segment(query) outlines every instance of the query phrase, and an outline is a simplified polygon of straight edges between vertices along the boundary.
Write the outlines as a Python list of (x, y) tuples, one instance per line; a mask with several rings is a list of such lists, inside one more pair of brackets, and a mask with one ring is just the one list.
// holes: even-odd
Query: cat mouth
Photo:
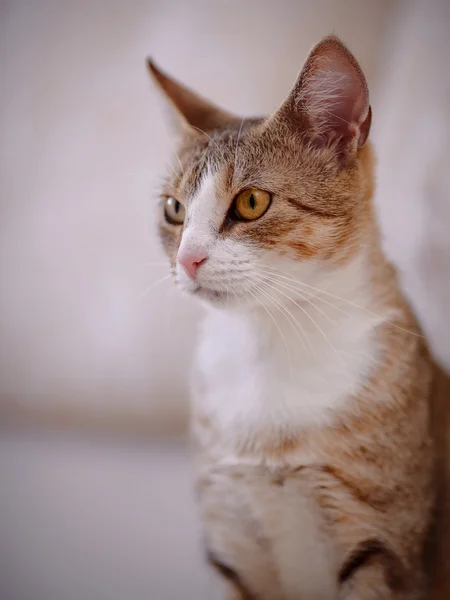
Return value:
[(191, 292), (194, 294), (209, 300), (219, 300), (223, 299), (227, 297), (227, 293), (223, 291), (216, 290), (208, 288), (199, 285)]
[(195, 296), (214, 304), (222, 306), (226, 304), (227, 306), (232, 304), (236, 301), (238, 302), (245, 299), (246, 295), (245, 292), (240, 291), (234, 292), (209, 288), (202, 285), (198, 285), (189, 292)]

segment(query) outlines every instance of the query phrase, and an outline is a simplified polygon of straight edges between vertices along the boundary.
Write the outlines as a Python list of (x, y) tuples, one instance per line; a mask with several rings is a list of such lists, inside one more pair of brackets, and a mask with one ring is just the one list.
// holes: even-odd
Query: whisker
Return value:
[[(253, 286), (268, 299), (270, 303), (274, 304), (276, 308), (281, 309), (279, 307), (286, 310), (293, 320), (295, 325), (299, 325), (303, 332), (301, 326), (293, 316), (291, 312), (281, 303), (270, 295), (267, 291), (262, 289), (257, 286)], [(278, 328), (285, 344), (288, 353), (290, 364), (290, 376), (292, 380), (292, 359), (286, 342), (284, 337), (281, 332), (280, 328)], [(262, 302), (258, 297), (254, 295), (255, 298), (268, 313), (268, 310)], [(303, 340), (300, 338), (299, 333), (294, 326), (294, 330), (299, 338), (302, 342), (302, 345), (304, 345)], [(309, 345), (309, 340), (307, 336), (306, 337)], [(283, 316), (287, 316), (282, 312)], [(254, 294), (249, 290), (252, 295)], [(309, 397), (311, 397), (309, 393)], [(277, 302), (277, 304), (274, 303)], [(276, 305), (279, 304), (279, 306)]]
[[(264, 272), (267, 277), (272, 281), (278, 283), (287, 289), (290, 289), (297, 292), (301, 294), (306, 294), (311, 297), (313, 300), (307, 299), (309, 298), (303, 298), (308, 302), (314, 305), (317, 310), (318, 308), (313, 301), (314, 300), (317, 300), (326, 304), (336, 310), (347, 316), (351, 317), (352, 315), (349, 311), (344, 309), (329, 301), (319, 295), (322, 292), (318, 290), (317, 293), (314, 293), (302, 288), (297, 287), (303, 283), (299, 282), (295, 282), (295, 284), (283, 282), (278, 279), (282, 276), (281, 275), (271, 274), (267, 275), (268, 272)], [(328, 318), (330, 318), (326, 313), (322, 313)], [(364, 310), (361, 306), (361, 310)]]
[[(225, 283), (226, 291), (226, 298), (227, 302), (226, 303), (227, 311), (229, 308), (229, 287), (228, 283)], [(237, 299), (237, 296), (236, 297)]]
[(233, 176), (233, 180), (236, 172), (237, 158), (238, 147), (242, 129), (245, 119), (245, 117), (243, 117), (241, 122), (237, 138), (235, 149), (234, 165)]
[(170, 266), (168, 262), (166, 261), (164, 262), (152, 262), (140, 263), (139, 266), (144, 267), (150, 266), (159, 267), (164, 267), (168, 268)]
[[(334, 352), (338, 357), (340, 362), (345, 369), (345, 375), (347, 376), (349, 375), (346, 367), (346, 363), (343, 361), (342, 354), (338, 354), (334, 348)], [(365, 352), (358, 351), (358, 355), (362, 355), (369, 359), (373, 358), (367, 353)], [(334, 326), (338, 325), (325, 313), (323, 313), (324, 317), (326, 317)], [(343, 354), (350, 358), (353, 356), (352, 353), (348, 353), (344, 350)], [(312, 306), (317, 309), (318, 308), (312, 303)], [(309, 341), (308, 335), (306, 338), (309, 344)], [(309, 299), (305, 298), (309, 302), (311, 302)], [(300, 291), (294, 290), (298, 293)], [(279, 289), (278, 292), (282, 292)], [(293, 301), (292, 297), (290, 301)], [(328, 340), (329, 344), (331, 342)], [(335, 306), (329, 305), (333, 307)], [(333, 349), (333, 344), (332, 347)], [(317, 323), (316, 324), (317, 327)]]
[[(350, 359), (354, 356), (351, 352), (343, 351), (342, 353), (338, 353), (338, 352), (329, 339), (325, 334), (325, 339), (330, 346), (334, 353), (338, 359), (341, 365), (344, 369), (343, 373), (346, 377), (350, 377), (348, 370), (348, 366), (344, 359), (343, 360), (343, 355)], [(369, 353), (358, 351), (358, 355), (362, 355), (371, 360), (372, 358)], [(321, 311), (324, 317), (326, 317), (334, 326), (338, 325), (326, 314)], [(319, 309), (309, 299), (305, 298), (305, 300), (311, 303), (314, 308)], [(316, 321), (311, 317), (315, 325), (320, 329)], [(297, 304), (292, 298), (291, 297), (291, 301)], [(282, 291), (278, 289), (279, 294)], [(294, 290), (298, 293), (300, 291)], [(321, 332), (323, 335), (324, 333), (322, 330)], [(351, 378), (348, 380), (351, 381)]]
[[(167, 135), (167, 139), (178, 162), (181, 169), (183, 176), (184, 174), (184, 170), (180, 159), (176, 150), (176, 146), (171, 137), (170, 132), (165, 122), (164, 124)], [(175, 169), (171, 163), (169, 163), (174, 172), (174, 175), (177, 176), (177, 173)]]
[(220, 148), (216, 141), (207, 133), (199, 127), (192, 125), (189, 126), (195, 129), (196, 129), (209, 138), (212, 143), (216, 146), (219, 151), (220, 151)]
[(283, 286), (284, 288), (289, 289), (294, 292), (300, 294), (300, 297), (309, 303), (325, 317), (326, 317), (328, 321), (337, 327), (339, 326), (332, 318), (323, 311), (321, 311), (317, 305), (311, 300), (309, 298), (303, 297), (304, 293), (308, 294), (313, 297), (313, 299), (319, 300), (325, 303), (332, 308), (342, 313), (347, 317), (351, 317), (353, 315), (351, 313), (339, 307), (315, 294), (312, 293), (305, 290), (300, 291), (297, 287), (292, 286), (292, 285), (275, 281), (277, 283)]
[(170, 278), (172, 276), (169, 274), (153, 282), (145, 290), (140, 297), (139, 300), (142, 301), (145, 296), (152, 290), (162, 283)]
[[(304, 289), (301, 289), (301, 293), (306, 294), (310, 296), (314, 299), (320, 301), (337, 310), (347, 316), (351, 316), (351, 313), (336, 305), (323, 298), (317, 294), (316, 294)], [(278, 280), (275, 281), (279, 282), (281, 286), (282, 285), (294, 291), (299, 291), (299, 288), (292, 284), (286, 283), (282, 283)], [(306, 300), (312, 303), (312, 300)]]
[[(324, 294), (341, 302), (343, 302), (368, 314), (375, 317), (381, 321), (394, 327), (400, 330), (420, 338), (424, 338), (424, 335), (410, 330), (399, 325), (374, 312), (351, 301), (303, 282), (272, 271), (260, 264), (259, 269), (269, 274), (292, 282), (298, 285), (304, 286), (317, 292), (320, 294)], [(313, 296), (319, 299), (319, 296)]]
[[(301, 290), (293, 285), (279, 281), (279, 280), (272, 276), (267, 276), (267, 280), (281, 287), (290, 291), (295, 292), (299, 295), (301, 299), (307, 302), (331, 323), (335, 326), (339, 326), (339, 325), (332, 317), (322, 310), (309, 298), (303, 294), (307, 294), (318, 300), (322, 300), (321, 298), (305, 290)], [(334, 305), (329, 302), (325, 300), (325, 302), (333, 308), (340, 310), (349, 317), (349, 313), (340, 309)]]
[[(266, 297), (283, 315), (287, 320), (301, 343), (303, 348), (307, 352), (309, 356), (313, 356), (315, 354), (309, 339), (302, 326), (287, 307), (262, 287), (254, 286), (254, 288)], [(304, 340), (304, 339), (307, 341), (307, 347)]]
[(231, 290), (235, 298), (238, 305), (241, 305), (242, 303), (238, 296), (237, 295), (234, 291), (233, 289)]
[(281, 294), (297, 306), (305, 315), (315, 326), (319, 331), (324, 339), (330, 347), (335, 354), (339, 361), (342, 361), (342, 357), (337, 351), (323, 330), (313, 317), (306, 311), (306, 309), (293, 299), (282, 291), (277, 288), (269, 283), (265, 283), (270, 287), (277, 291), (277, 292)]
[[(182, 165), (181, 161), (178, 154), (174, 148), (174, 153), (176, 158), (178, 162), (183, 175), (184, 175), (184, 169)], [(176, 176), (176, 172), (174, 169), (175, 174)]]
[(301, 332), (306, 340), (310, 351), (310, 355), (312, 356), (313, 350), (309, 339), (301, 325), (295, 318), (292, 314), (293, 313), (277, 299), (272, 296), (269, 292), (262, 287), (257, 285), (258, 284), (253, 284), (254, 289), (255, 289), (264, 295), (279, 310), (288, 321), (292, 327), (302, 344), (302, 345), (306, 352), (307, 350), (305, 343), (303, 339), (300, 335)]
[(284, 335), (278, 323), (275, 318), (269, 310), (259, 298), (250, 290), (247, 290), (263, 308), (267, 313), (274, 323), (281, 337), (286, 350), (288, 356), (290, 376), (292, 380), (292, 359), (288, 344)]

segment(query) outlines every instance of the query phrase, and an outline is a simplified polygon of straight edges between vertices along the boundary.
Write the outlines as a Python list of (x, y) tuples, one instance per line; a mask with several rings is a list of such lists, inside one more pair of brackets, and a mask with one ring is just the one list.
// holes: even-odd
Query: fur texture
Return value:
[[(372, 119), (367, 86), (359, 64), (339, 39), (329, 36), (313, 49), (298, 80), (283, 105), (269, 118), (240, 119), (208, 103), (161, 72), (152, 62), (149, 69), (179, 118), (180, 145), (173, 172), (162, 186), (160, 232), (178, 286), (204, 300), (208, 308), (202, 329), (193, 384), (193, 435), (198, 471), (198, 491), (208, 558), (226, 581), (232, 598), (279, 600), (318, 599), (414, 599), (446, 597), (448, 580), (442, 561), (444, 540), (435, 533), (445, 524), (446, 404), (449, 394), (436, 369), (416, 321), (398, 287), (395, 272), (382, 253), (373, 205), (373, 156), (367, 139)], [(239, 220), (232, 202), (242, 190), (257, 188), (271, 193), (269, 210), (253, 221)], [(165, 217), (166, 198), (175, 198), (185, 210), (184, 223), (178, 226)], [(179, 257), (201, 257), (194, 277), (183, 268)]]

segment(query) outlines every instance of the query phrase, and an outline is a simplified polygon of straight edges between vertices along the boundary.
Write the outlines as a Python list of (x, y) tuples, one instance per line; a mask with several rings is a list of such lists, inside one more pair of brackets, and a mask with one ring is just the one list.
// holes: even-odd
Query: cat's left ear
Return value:
[(337, 36), (328, 36), (317, 44), (310, 53), (297, 81), (288, 98), (271, 119), (280, 119), (305, 136), (308, 142), (319, 147), (327, 146), (335, 149), (340, 161), (345, 164), (356, 154), (358, 148), (362, 147), (367, 140), (371, 123), (371, 111), (367, 84), (363, 73), (356, 59)]
[(152, 78), (163, 95), (168, 102), (172, 110), (173, 121), (176, 128), (182, 133), (188, 133), (193, 129), (208, 132), (239, 121), (239, 119), (215, 105), (189, 89), (162, 71), (151, 59), (147, 59), (147, 66)]

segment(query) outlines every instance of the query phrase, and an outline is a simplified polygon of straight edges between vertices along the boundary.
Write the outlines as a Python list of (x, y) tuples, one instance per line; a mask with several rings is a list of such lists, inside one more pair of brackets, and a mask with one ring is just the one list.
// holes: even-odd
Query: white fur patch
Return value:
[[(193, 252), (200, 249), (210, 253), (217, 235), (217, 228), (215, 222), (215, 191), (214, 178), (208, 168), (204, 176), (197, 193), (191, 200), (188, 206), (186, 217), (187, 223), (182, 238), (179, 249), (179, 253), (186, 252), (186, 253)], [(190, 281), (183, 269), (177, 264), (177, 275), (180, 283), (189, 289)]]
[[(381, 320), (363, 308), (369, 306), (368, 292), (361, 284), (361, 274), (366, 267), (364, 255), (358, 256), (344, 266), (325, 272), (325, 267), (310, 261), (292, 261), (274, 252), (219, 236), (218, 231), (229, 204), (215, 184), (215, 175), (208, 168), (196, 195), (188, 206), (188, 222), (180, 247), (200, 245), (208, 249), (208, 260), (198, 274), (198, 284), (214, 290), (230, 290), (244, 300), (233, 304), (233, 309), (210, 310), (205, 320), (198, 356), (198, 371), (209, 392), (201, 399), (203, 409), (215, 419), (225, 436), (244, 439), (262, 432), (286, 434), (299, 428), (321, 426), (331, 422), (335, 413), (358, 388), (369, 372), (377, 355), (372, 336), (373, 327)], [(322, 300), (312, 297), (311, 290), (324, 289), (325, 281), (328, 296), (321, 296)], [(294, 280), (308, 282), (310, 287), (288, 288)], [(340, 303), (340, 310), (336, 310), (337, 298), (349, 299), (350, 304)]]
[(208, 259), (198, 272), (198, 282), (193, 282), (179, 265), (177, 265), (177, 276), (181, 286), (186, 291), (192, 291), (199, 285), (208, 289), (229, 294), (234, 299), (234, 294), (241, 294), (248, 289), (249, 285), (248, 277), (251, 271), (252, 265), (257, 265), (257, 257), (254, 249), (242, 243), (236, 242), (226, 237), (219, 236), (219, 229), (224, 220), (232, 198), (226, 197), (221, 197), (222, 192), (216, 184), (216, 176), (208, 167), (195, 195), (190, 201), (187, 210), (187, 222), (180, 245), (179, 252), (194, 252), (200, 249), (207, 254)]
[[(351, 310), (348, 315), (334, 311), (331, 307), (322, 315), (306, 304), (302, 310), (309, 310), (314, 322), (297, 307), (286, 303), (293, 316), (300, 323), (310, 342), (303, 345), (292, 325), (272, 308), (272, 318), (262, 307), (241, 311), (211, 310), (205, 320), (196, 364), (202, 381), (202, 393), (195, 398), (201, 410), (213, 418), (215, 435), (220, 434), (219, 451), (214, 459), (223, 467), (243, 464), (243, 458), (236, 455), (235, 448), (243, 444), (255, 449), (254, 457), (244, 459), (249, 466), (260, 463), (264, 457), (258, 451), (258, 443), (271, 439), (280, 439), (282, 435), (298, 434), (298, 429), (332, 424), (337, 412), (345, 406), (350, 394), (357, 392), (377, 358), (373, 334), (374, 325), (381, 320), (363, 311)], [(273, 560), (285, 598), (336, 599), (336, 569), (331, 541), (325, 536), (317, 510), (308, 497), (307, 481), (302, 482), (301, 476), (291, 483), (295, 488), (273, 487), (271, 497), (265, 497), (262, 486), (252, 503), (253, 513), (272, 542)], [(297, 458), (303, 466), (316, 461), (317, 457), (305, 455)], [(354, 296), (353, 303), (363, 300)], [(324, 315), (335, 317), (330, 322)]]
[(350, 394), (355, 393), (373, 366), (376, 350), (372, 336), (375, 318), (362, 312), (359, 317), (337, 316), (333, 325), (307, 305), (303, 310), (309, 310), (313, 323), (297, 307), (288, 305), (289, 310), (304, 330), (304, 335), (280, 314), (270, 308), (276, 324), (264, 310), (258, 309), (249, 314), (238, 312), (213, 311), (206, 317), (198, 357), (198, 366), (202, 380), (207, 382), (208, 394), (202, 401), (207, 405), (203, 407), (217, 420), (220, 427), (227, 436), (245, 438), (258, 432), (279, 432), (285, 434), (302, 428), (325, 425), (332, 422), (336, 410), (343, 405)]
[[(258, 451), (258, 443), (297, 434), (300, 429), (331, 425), (338, 411), (345, 406), (350, 395), (356, 393), (377, 359), (377, 349), (373, 337), (374, 328), (382, 319), (369, 312), (369, 298), (362, 275), (366, 266), (363, 253), (347, 264), (326, 273), (324, 266), (310, 261), (293, 261), (274, 252), (218, 236), (218, 227), (226, 202), (218, 202), (213, 176), (209, 171), (188, 212), (190, 220), (181, 244), (202, 242), (208, 244), (208, 260), (199, 272), (198, 283), (219, 290), (232, 290), (239, 299), (229, 307), (210, 308), (204, 321), (197, 357), (197, 368), (201, 389), (194, 399), (198, 410), (213, 419), (215, 435), (219, 434), (220, 440), (216, 466), (243, 465), (235, 450), (243, 445), (255, 448), (254, 458), (245, 459), (250, 466), (260, 464), (264, 457)], [(315, 508), (311, 506), (307, 497), (306, 482), (297, 481), (291, 496), (284, 491), (272, 491), (276, 497), (263, 499), (259, 492), (251, 503), (254, 514), (272, 540), (277, 570), (286, 598), (334, 598), (336, 574)], [(327, 293), (319, 300), (311, 295), (326, 286)], [(301, 459), (305, 466), (314, 459), (304, 455)], [(226, 543), (228, 537), (219, 536), (217, 544)], [(340, 302), (337, 310), (338, 297), (347, 301)]]

